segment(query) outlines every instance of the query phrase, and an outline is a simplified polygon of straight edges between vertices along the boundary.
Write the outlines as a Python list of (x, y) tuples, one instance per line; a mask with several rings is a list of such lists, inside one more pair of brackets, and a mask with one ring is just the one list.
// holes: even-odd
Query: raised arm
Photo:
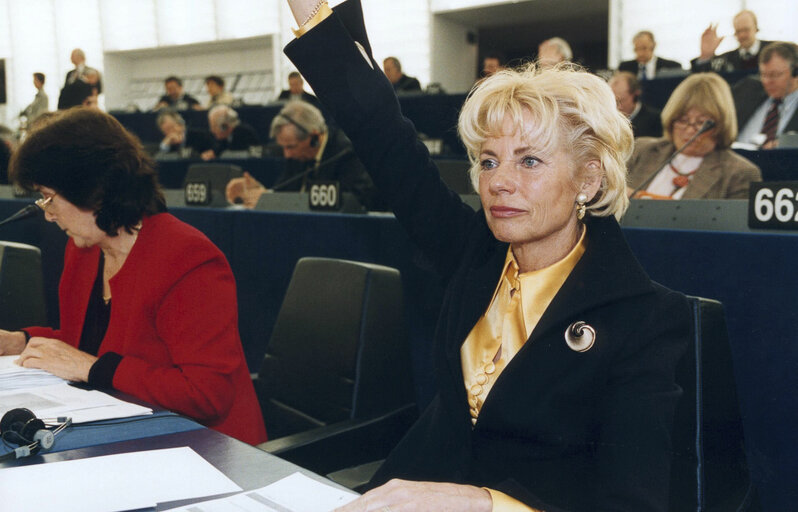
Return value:
[(351, 1), (341, 4), (331, 13), (324, 3), (299, 0), (289, 2), (303, 34), (288, 45), (284, 51), (312, 86), (318, 97), (351, 140), (358, 156), (365, 166), (381, 194), (415, 242), (443, 276), (455, 268), (475, 215), (443, 182), (426, 148), (419, 140), (413, 124), (403, 116), (393, 88), (371, 55), (359, 2)]

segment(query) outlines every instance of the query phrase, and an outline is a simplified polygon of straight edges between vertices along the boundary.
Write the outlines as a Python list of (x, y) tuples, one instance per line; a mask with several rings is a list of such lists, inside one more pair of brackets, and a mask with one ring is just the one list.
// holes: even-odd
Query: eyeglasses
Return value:
[(772, 80), (777, 80), (789, 74), (789, 70), (784, 70), (782, 71), (776, 71), (772, 72), (760, 73), (761, 79)]
[(699, 130), (703, 126), (706, 121), (710, 120), (710, 118), (697, 119), (692, 121), (688, 119), (684, 118), (679, 118), (673, 122), (674, 127), (680, 129), (685, 129), (689, 127)]
[(34, 201), (34, 204), (38, 207), (43, 211), (46, 211), (51, 204), (53, 199), (57, 194), (53, 194), (48, 196), (39, 198)]

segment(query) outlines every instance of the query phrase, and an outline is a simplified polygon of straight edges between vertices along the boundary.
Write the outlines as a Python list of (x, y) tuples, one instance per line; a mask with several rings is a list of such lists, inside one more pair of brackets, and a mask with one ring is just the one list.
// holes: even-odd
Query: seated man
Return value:
[(734, 34), (739, 44), (738, 48), (716, 56), (715, 52), (724, 37), (717, 34), (717, 25), (711, 25), (703, 32), (700, 43), (701, 55), (691, 61), (691, 72), (702, 72), (707, 71), (726, 72), (740, 70), (754, 70), (757, 68), (760, 51), (771, 42), (760, 40), (755, 36), (759, 30), (756, 16), (751, 10), (744, 10), (735, 15), (733, 22)]
[(633, 43), (635, 56), (635, 60), (623, 61), (618, 67), (618, 71), (627, 71), (636, 75), (639, 80), (651, 79), (664, 70), (682, 70), (681, 64), (675, 61), (656, 56), (654, 52), (656, 45), (653, 33), (647, 30), (644, 30), (637, 33), (633, 38)]
[(247, 151), (250, 147), (261, 145), (257, 135), (253, 128), (247, 124), (241, 122), (236, 111), (226, 105), (217, 105), (208, 111), (208, 121), (210, 130), (216, 140), (215, 148), (204, 151), (201, 155), (203, 160), (209, 160), (217, 157), (227, 150), (236, 151)]
[(226, 189), (227, 200), (233, 203), (242, 203), (245, 207), (253, 208), (263, 193), (274, 191), (305, 191), (311, 180), (334, 180), (339, 182), (343, 192), (351, 192), (368, 209), (376, 209), (377, 203), (373, 184), (361, 162), (355, 155), (350, 142), (342, 132), (328, 128), (321, 113), (316, 107), (304, 102), (290, 102), (272, 121), (270, 135), (282, 149), (284, 157), (288, 160), (285, 172), (278, 178), (273, 189), (267, 189), (246, 172), (244, 177), (231, 180)]
[(421, 87), (419, 81), (415, 78), (404, 74), (399, 60), (395, 57), (387, 57), (383, 62), (383, 69), (386, 76), (392, 84), (396, 93), (408, 93), (421, 92)]
[(561, 62), (571, 61), (573, 58), (573, 53), (569, 44), (563, 39), (559, 37), (555, 37), (546, 40), (540, 43), (538, 51), (538, 63), (542, 68), (552, 67)]
[(304, 101), (317, 106), (318, 102), (317, 98), (304, 90), (304, 80), (298, 71), (289, 72), (288, 79), (289, 88), (281, 91), (280, 95), (278, 96), (277, 101)]
[(163, 108), (169, 108), (175, 110), (186, 110), (190, 109), (199, 110), (202, 108), (198, 100), (192, 96), (184, 92), (182, 82), (177, 76), (168, 76), (164, 82), (166, 94), (161, 97), (153, 110), (159, 110)]
[(159, 151), (163, 153), (178, 152), (182, 153), (185, 151), (199, 155), (206, 151), (213, 149), (214, 145), (213, 139), (209, 133), (204, 131), (188, 128), (183, 118), (179, 113), (169, 110), (164, 110), (158, 116), (156, 121), (159, 129), (163, 133), (164, 137), (159, 147)]
[(740, 132), (736, 141), (755, 144), (765, 149), (775, 148), (778, 143), (777, 136), (790, 131), (798, 131), (798, 64), (798, 48), (794, 43), (784, 42), (775, 42), (768, 45), (760, 52), (759, 61), (760, 79), (747, 77), (737, 83), (732, 89)]
[(661, 137), (663, 132), (660, 113), (657, 109), (643, 104), (640, 98), (642, 92), (640, 82), (633, 73), (625, 71), (619, 71), (614, 74), (608, 82), (616, 98), (618, 110), (631, 120), (634, 137)]
[(209, 95), (209, 102), (207, 108), (212, 108), (217, 105), (231, 105), (235, 102), (232, 94), (225, 90), (225, 80), (221, 77), (216, 75), (213, 75), (206, 77), (205, 82), (206, 88)]

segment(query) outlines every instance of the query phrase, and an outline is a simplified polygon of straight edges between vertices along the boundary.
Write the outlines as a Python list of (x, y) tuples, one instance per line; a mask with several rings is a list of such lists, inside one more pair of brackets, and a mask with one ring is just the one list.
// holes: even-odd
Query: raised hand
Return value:
[(701, 51), (700, 60), (708, 60), (715, 56), (715, 52), (722, 41), (725, 37), (717, 35), (717, 24), (710, 24), (701, 35)]

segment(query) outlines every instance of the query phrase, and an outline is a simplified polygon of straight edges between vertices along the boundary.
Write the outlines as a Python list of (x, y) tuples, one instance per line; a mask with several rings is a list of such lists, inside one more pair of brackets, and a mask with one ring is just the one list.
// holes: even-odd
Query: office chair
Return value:
[(8, 330), (17, 330), (24, 327), (38, 325), (47, 325), (47, 321), (40, 250), (36, 247), (16, 242), (0, 241), (0, 328)]
[(325, 258), (302, 258), (297, 263), (275, 324), (263, 363), (254, 382), (271, 441), (261, 444), (259, 448), (321, 474), (384, 458), (417, 417), (417, 409), (413, 401), (413, 384), (403, 317), (401, 280), (398, 270), (378, 265)]
[(676, 379), (684, 392), (676, 410), (672, 441), (673, 455), (671, 474), (670, 511), (693, 511), (738, 511), (755, 510), (756, 504), (745, 456), (741, 414), (738, 400), (723, 306), (720, 302), (698, 297), (689, 297), (694, 319), (694, 333), (687, 351), (677, 366)]

